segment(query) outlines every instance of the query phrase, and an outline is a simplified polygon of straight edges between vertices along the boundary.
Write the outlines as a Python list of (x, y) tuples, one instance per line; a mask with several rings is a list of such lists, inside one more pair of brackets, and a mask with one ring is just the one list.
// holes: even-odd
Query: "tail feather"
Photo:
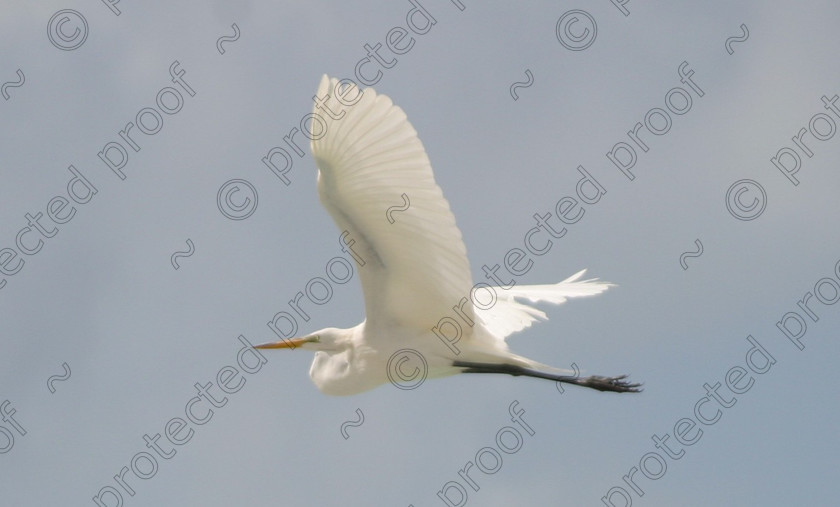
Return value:
[(595, 279), (579, 280), (586, 273), (585, 269), (558, 283), (547, 285), (516, 285), (507, 290), (497, 287), (496, 292), (498, 298), (496, 304), (486, 310), (476, 309), (476, 314), (488, 331), (498, 339), (502, 340), (509, 335), (529, 327), (538, 320), (547, 320), (546, 313), (530, 305), (517, 300), (526, 300), (531, 303), (546, 302), (556, 304), (563, 303), (570, 298), (596, 295), (615, 285)]

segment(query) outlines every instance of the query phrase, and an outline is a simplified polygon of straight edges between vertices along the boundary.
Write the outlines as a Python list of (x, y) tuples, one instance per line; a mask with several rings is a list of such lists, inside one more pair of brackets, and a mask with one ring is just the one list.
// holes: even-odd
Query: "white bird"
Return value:
[[(504, 339), (547, 315), (527, 303), (548, 302), (558, 304), (571, 297), (597, 295), (612, 285), (595, 280), (580, 280), (585, 270), (553, 285), (514, 285), (508, 289), (480, 284), (477, 306), (465, 246), (451, 210), (436, 182), (425, 149), (403, 111), (386, 96), (323, 76), (316, 95), (311, 136), (311, 152), (319, 169), (317, 183), (320, 199), (341, 231), (346, 231), (343, 244), (352, 248), (365, 299), (366, 319), (350, 329), (325, 328), (303, 337), (262, 344), (256, 348), (300, 348), (317, 351), (309, 373), (313, 382), (322, 392), (332, 395), (357, 394), (398, 378), (436, 378), (461, 373), (500, 373), (536, 377), (608, 391), (638, 393), (640, 384), (625, 382), (626, 375), (615, 377), (579, 377), (510, 352)], [(385, 211), (407, 195), (409, 206), (391, 218)], [(416, 363), (413, 368), (402, 364), (410, 359)], [(440, 323), (449, 316), (448, 327)]]

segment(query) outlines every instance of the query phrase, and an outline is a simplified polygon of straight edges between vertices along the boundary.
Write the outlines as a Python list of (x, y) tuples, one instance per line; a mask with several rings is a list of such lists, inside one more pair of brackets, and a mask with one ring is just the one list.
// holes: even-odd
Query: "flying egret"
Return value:
[[(298, 348), (317, 351), (309, 373), (314, 384), (327, 395), (348, 395), (362, 392), (388, 382), (393, 355), (407, 351), (422, 358), (424, 379), (463, 373), (499, 373), (540, 378), (613, 392), (638, 392), (640, 384), (625, 382), (626, 375), (615, 377), (580, 377), (509, 352), (505, 339), (510, 334), (525, 329), (538, 319), (547, 319), (545, 313), (522, 301), (562, 304), (567, 298), (599, 294), (611, 285), (594, 279), (581, 280), (584, 270), (556, 284), (497, 287), (472, 282), (465, 246), (451, 210), (436, 182), (425, 150), (404, 112), (387, 97), (369, 88), (362, 91), (351, 83), (341, 83), (324, 75), (317, 90), (310, 129), (311, 150), (318, 169), (317, 183), (320, 199), (342, 232), (343, 245), (351, 247), (364, 293), (366, 319), (350, 329), (326, 328), (305, 336), (256, 346), (260, 348)], [(405, 197), (395, 217), (385, 212)], [(486, 293), (481, 301), (474, 300), (481, 285)], [(461, 323), (451, 317), (456, 311)], [(447, 321), (450, 327), (441, 331)]]

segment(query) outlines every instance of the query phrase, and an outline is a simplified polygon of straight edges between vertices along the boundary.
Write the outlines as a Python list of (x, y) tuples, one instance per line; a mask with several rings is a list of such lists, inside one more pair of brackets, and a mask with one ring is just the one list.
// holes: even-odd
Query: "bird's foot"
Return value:
[(578, 378), (574, 384), (595, 389), (600, 391), (623, 392), (641, 392), (640, 388), (642, 384), (638, 383), (631, 383), (625, 380), (628, 375), (622, 375), (615, 377), (593, 376)]

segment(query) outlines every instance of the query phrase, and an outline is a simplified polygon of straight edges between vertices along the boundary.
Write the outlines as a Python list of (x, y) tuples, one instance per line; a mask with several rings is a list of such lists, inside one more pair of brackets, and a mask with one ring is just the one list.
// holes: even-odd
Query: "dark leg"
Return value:
[(623, 375), (616, 377), (590, 376), (586, 377), (565, 376), (526, 368), (514, 365), (505, 364), (477, 363), (461, 361), (453, 361), (453, 366), (463, 368), (462, 373), (490, 373), (507, 374), (515, 376), (526, 376), (551, 380), (596, 389), (600, 391), (623, 392), (641, 392), (640, 383), (630, 383), (624, 380), (628, 375)]

